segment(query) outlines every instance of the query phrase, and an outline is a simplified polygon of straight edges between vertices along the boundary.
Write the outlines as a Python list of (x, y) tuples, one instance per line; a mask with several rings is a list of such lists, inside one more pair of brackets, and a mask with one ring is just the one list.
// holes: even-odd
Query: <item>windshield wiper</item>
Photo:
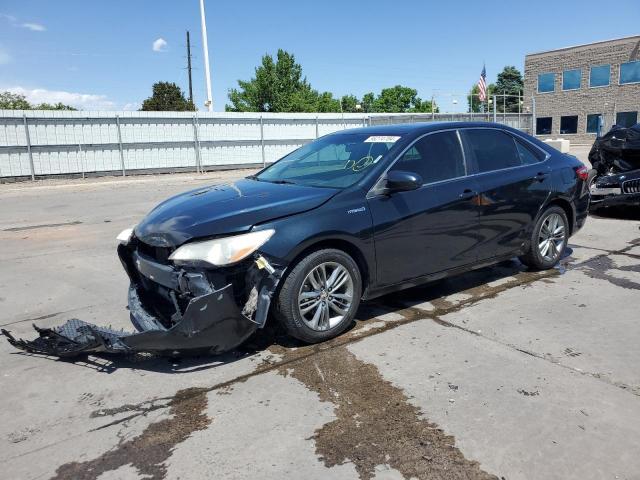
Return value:
[(250, 175), (244, 178), (257, 181), (260, 181), (260, 179), (255, 175)]
[(279, 179), (277, 180), (270, 180), (269, 182), (276, 184), (287, 184), (298, 185), (294, 182), (289, 180), (283, 179)]

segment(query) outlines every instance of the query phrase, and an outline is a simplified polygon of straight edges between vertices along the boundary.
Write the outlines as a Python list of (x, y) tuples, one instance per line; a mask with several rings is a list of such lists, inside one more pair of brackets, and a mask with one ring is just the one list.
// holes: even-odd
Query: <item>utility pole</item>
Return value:
[(210, 112), (213, 111), (213, 105), (211, 87), (211, 82), (209, 60), (208, 49), (208, 45), (206, 25), (205, 11), (204, 4), (204, 0), (200, 0), (201, 25), (202, 31), (203, 44), (206, 82), (207, 98), (205, 104)]
[(193, 99), (192, 76), (191, 52), (190, 39), (190, 35), (189, 31), (186, 31), (187, 47), (187, 66), (188, 74), (189, 96), (189, 100), (193, 105)]

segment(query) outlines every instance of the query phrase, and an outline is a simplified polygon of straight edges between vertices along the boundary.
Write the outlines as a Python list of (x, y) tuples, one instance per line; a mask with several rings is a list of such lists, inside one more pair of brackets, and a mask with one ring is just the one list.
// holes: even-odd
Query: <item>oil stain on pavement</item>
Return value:
[(374, 478), (377, 465), (386, 465), (400, 472), (405, 478), (432, 479), (496, 479), (497, 477), (484, 472), (476, 461), (468, 460), (455, 445), (454, 438), (446, 434), (436, 425), (423, 418), (420, 409), (410, 404), (405, 394), (401, 390), (382, 378), (376, 367), (360, 360), (344, 347), (338, 347), (278, 369), (282, 375), (293, 377), (318, 394), (320, 399), (334, 404), (336, 419), (317, 430), (314, 436), (316, 452), (328, 468), (351, 462), (362, 480), (368, 480)]
[(160, 480), (165, 478), (167, 469), (165, 462), (171, 455), (174, 447), (188, 438), (193, 432), (207, 428), (211, 421), (206, 413), (207, 401), (207, 390), (190, 388), (178, 391), (169, 404), (169, 413), (171, 417), (149, 425), (140, 435), (132, 439), (120, 443), (113, 449), (92, 460), (81, 462), (70, 462), (59, 467), (52, 478), (56, 480), (68, 479), (81, 480), (94, 480), (104, 473), (115, 470), (126, 465), (132, 465), (146, 480)]

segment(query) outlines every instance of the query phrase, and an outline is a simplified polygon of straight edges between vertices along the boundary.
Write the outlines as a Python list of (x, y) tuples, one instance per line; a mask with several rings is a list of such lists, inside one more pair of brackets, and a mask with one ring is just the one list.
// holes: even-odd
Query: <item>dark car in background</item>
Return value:
[(591, 207), (595, 210), (613, 206), (628, 207), (640, 207), (640, 123), (628, 128), (617, 126), (613, 126), (611, 130), (601, 137), (597, 138), (589, 154), (589, 159), (593, 168), (589, 181), (591, 196)]
[(138, 225), (121, 233), (118, 253), (131, 281), (128, 304), (137, 334), (127, 335), (90, 325), (66, 325), (48, 334), (54, 343), (62, 334), (81, 345), (89, 337), (95, 349), (111, 351), (165, 351), (201, 349), (217, 353), (233, 348), (266, 323), (271, 312), (293, 337), (312, 343), (332, 338), (350, 327), (360, 301), (519, 256), (526, 265), (536, 269), (548, 269), (559, 263), (571, 235), (584, 225), (589, 203), (588, 170), (582, 163), (517, 130), (491, 123), (431, 123), (372, 127), (342, 131), (321, 138), (302, 147), (250, 177), (232, 183), (201, 188), (173, 197), (156, 207)]

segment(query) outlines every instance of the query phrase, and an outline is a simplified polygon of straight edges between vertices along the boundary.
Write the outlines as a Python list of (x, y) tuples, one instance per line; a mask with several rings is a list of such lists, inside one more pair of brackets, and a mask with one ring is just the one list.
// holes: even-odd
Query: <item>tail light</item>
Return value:
[(585, 181), (588, 179), (589, 174), (589, 170), (586, 166), (582, 165), (583, 166), (577, 167), (574, 170), (576, 175), (580, 180)]

